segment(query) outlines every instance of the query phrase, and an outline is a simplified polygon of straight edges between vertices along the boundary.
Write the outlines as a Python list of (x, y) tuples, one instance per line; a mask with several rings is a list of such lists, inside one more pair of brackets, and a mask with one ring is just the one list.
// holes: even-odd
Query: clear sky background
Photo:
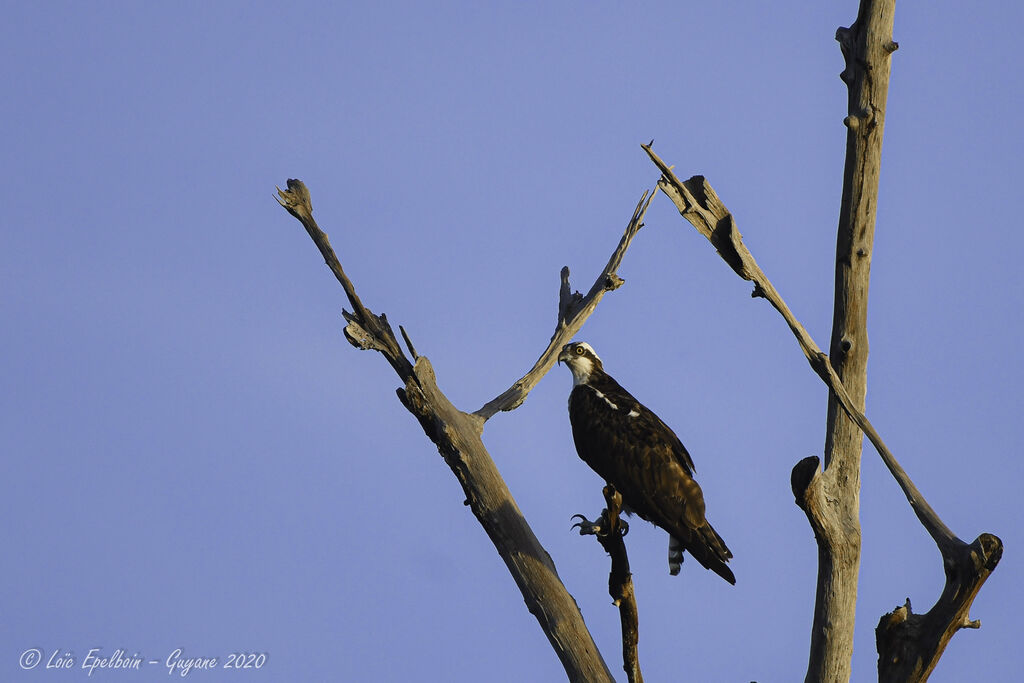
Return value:
[[(342, 337), (344, 296), (302, 228), (271, 197), (289, 176), (307, 182), (318, 217), (367, 305), (405, 327), (455, 405), (471, 412), (506, 388), (538, 357), (554, 328), (560, 267), (571, 267), (574, 287), (586, 291), (616, 244), (639, 196), (659, 176), (638, 145), (649, 140), (681, 177), (704, 173), (733, 213), (754, 255), (814, 337), (826, 348), (831, 325), (834, 246), (845, 146), (846, 93), (835, 29), (856, 17), (854, 1), (825, 3), (345, 3), (4, 3), (0, 43), (2, 150), (0, 273), (0, 496), (1, 508), (0, 680), (85, 680), (85, 672), (21, 671), (20, 653), (124, 649), (148, 658), (268, 653), (261, 671), (193, 674), (195, 679), (251, 681), (558, 681), (563, 669), (436, 450), (395, 397), (396, 376), (379, 355), (353, 350)], [(898, 8), (871, 287), (868, 414), (924, 494), (958, 536), (997, 533), (1007, 552), (971, 610), (983, 627), (955, 635), (932, 680), (1010, 680), (1024, 668), (1020, 422), (1022, 292), (1020, 3), (901, 2)], [(676, 430), (693, 455), (712, 521), (734, 552), (735, 588), (688, 560), (679, 578), (667, 575), (665, 534), (637, 521), (628, 539), (641, 617), (640, 658), (648, 681), (796, 681), (805, 672), (816, 575), (814, 538), (789, 489), (791, 466), (823, 448), (826, 393), (779, 316), (734, 275), (662, 195), (619, 270), (627, 285), (606, 297), (579, 337), (595, 346), (613, 375)], [(619, 620), (606, 592), (608, 561), (596, 542), (570, 533), (571, 514), (601, 511), (600, 481), (574, 454), (566, 410), (571, 375), (556, 367), (520, 409), (489, 421), (484, 441), (621, 681)], [(916, 611), (928, 610), (944, 584), (939, 555), (870, 445), (863, 460), (863, 550), (853, 679), (875, 679), (874, 629), (880, 616), (910, 597)], [(167, 680), (166, 670), (96, 673), (94, 681)]]

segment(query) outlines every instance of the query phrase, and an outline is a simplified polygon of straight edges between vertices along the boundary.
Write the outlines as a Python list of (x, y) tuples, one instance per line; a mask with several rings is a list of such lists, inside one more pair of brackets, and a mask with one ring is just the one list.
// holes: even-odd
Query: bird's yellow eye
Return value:
[(578, 346), (574, 350), (577, 355), (583, 355), (584, 351), (584, 347)]

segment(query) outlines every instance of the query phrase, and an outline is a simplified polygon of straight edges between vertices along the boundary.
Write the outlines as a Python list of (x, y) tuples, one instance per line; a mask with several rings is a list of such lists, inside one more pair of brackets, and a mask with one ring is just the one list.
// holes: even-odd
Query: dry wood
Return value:
[[(739, 276), (754, 283), (753, 296), (766, 298), (785, 319), (812, 368), (831, 390), (830, 395), (847, 419), (870, 440), (903, 491), (914, 512), (941, 552), (948, 582), (937, 604), (925, 615), (912, 615), (908, 604), (883, 618), (877, 629), (880, 681), (924, 681), (936, 664), (947, 642), (958, 629), (977, 624), (968, 618), (970, 603), (1001, 557), (1002, 543), (995, 535), (983, 533), (969, 545), (955, 536), (931, 508), (863, 412), (863, 390), (857, 400), (851, 395), (835, 368), (785, 303), (744, 244), (731, 214), (701, 175), (682, 182), (648, 145), (642, 146), (662, 173), (659, 188), (674, 202), (683, 217), (713, 244), (721, 256)], [(836, 465), (837, 452), (833, 443), (832, 459), (823, 473), (818, 457), (805, 458), (793, 468), (792, 485), (797, 502), (807, 515), (819, 545), (819, 584), (807, 681), (849, 681), (856, 588), (842, 583), (856, 580), (856, 566), (859, 559), (859, 526), (836, 501), (839, 495), (855, 495), (852, 511), (856, 514), (859, 489), (845, 490), (842, 484), (849, 482), (849, 470)], [(856, 479), (859, 483), (859, 444), (857, 440)], [(848, 478), (836, 484), (837, 472)], [(841, 335), (839, 350), (848, 350)], [(857, 255), (869, 261), (870, 251)], [(843, 615), (834, 613), (841, 608), (850, 611)], [(866, 295), (867, 282), (860, 282)], [(846, 297), (857, 297), (855, 290)]]
[(501, 411), (511, 411), (520, 406), (530, 391), (556, 362), (558, 354), (566, 343), (570, 342), (607, 292), (615, 290), (625, 282), (616, 272), (630, 244), (637, 233), (643, 226), (643, 218), (656, 190), (644, 193), (637, 205), (624, 233), (618, 245), (586, 296), (572, 290), (569, 283), (569, 267), (563, 267), (560, 274), (561, 281), (558, 312), (555, 330), (547, 346), (532, 368), (508, 389), (473, 413), (486, 420)]
[(553, 562), (528, 525), (481, 440), (485, 419), (498, 410), (509, 410), (520, 404), (536, 383), (553, 364), (558, 351), (580, 328), (607, 290), (617, 289), (624, 282), (614, 273), (633, 238), (642, 225), (642, 218), (653, 194), (645, 192), (615, 252), (586, 297), (569, 292), (567, 267), (563, 269), (556, 330), (546, 351), (529, 374), (475, 415), (457, 410), (438, 387), (429, 359), (417, 354), (405, 329), (399, 329), (416, 363), (406, 357), (385, 315), (375, 315), (362, 303), (325, 234), (314, 221), (309, 193), (302, 181), (289, 179), (286, 190), (278, 190), (278, 202), (294, 217), (301, 222), (346, 293), (354, 312), (342, 311), (347, 323), (344, 336), (356, 347), (382, 352), (405, 385), (396, 391), (404, 406), (416, 417), (462, 485), (469, 506), (498, 550), (524, 597), (528, 609), (534, 614), (562, 663), (570, 681), (613, 681), (612, 677), (584, 623), (576, 603), (560, 581)]
[(925, 614), (912, 614), (910, 600), (890, 613), (882, 616), (876, 629), (876, 642), (879, 654), (878, 668), (880, 683), (914, 683), (926, 681), (934, 669), (951, 637), (962, 628), (980, 629), (981, 620), (971, 620), (969, 614), (971, 605), (979, 590), (998, 563), (1002, 554), (1002, 541), (992, 534), (982, 533), (970, 545), (957, 538), (940, 545), (946, 579), (942, 593), (933, 607)]
[[(818, 543), (818, 577), (807, 681), (847, 681), (850, 677), (860, 549), (859, 496), (862, 435), (867, 435), (941, 553), (947, 582), (936, 604), (925, 614), (912, 614), (910, 601), (881, 618), (876, 630), (880, 681), (924, 681), (930, 675), (952, 635), (960, 629), (981, 626), (968, 615), (972, 601), (1002, 556), (1000, 538), (984, 532), (969, 545), (954, 535), (925, 500), (864, 414), (867, 354), (866, 311), (890, 59), (897, 46), (892, 40), (894, 0), (862, 0), (856, 22), (836, 32), (847, 65), (841, 75), (849, 90), (846, 163), (837, 241), (835, 305), (829, 355), (820, 350), (749, 253), (731, 215), (702, 176), (681, 181), (647, 144), (644, 148), (662, 173), (658, 186), (740, 276), (755, 283), (753, 295), (767, 299), (785, 319), (814, 371), (830, 389), (823, 469), (819, 457), (806, 458), (793, 467), (792, 486), (797, 503), (805, 511)], [(623, 284), (616, 272), (655, 192), (644, 193), (615, 252), (585, 297), (570, 288), (568, 267), (562, 270), (556, 327), (535, 366), (507, 390), (472, 414), (457, 410), (439, 389), (428, 359), (418, 355), (405, 329), (399, 329), (414, 361), (406, 357), (385, 316), (373, 314), (360, 300), (326, 237), (314, 221), (308, 192), (302, 182), (290, 180), (278, 200), (304, 226), (345, 291), (354, 312), (344, 311), (346, 338), (356, 347), (381, 351), (405, 385), (397, 391), (402, 403), (418, 420), (461, 483), (469, 505), (500, 554), (573, 682), (613, 680), (572, 598), (558, 578), (554, 565), (526, 522), (481, 441), (484, 422), (498, 412), (516, 409), (554, 363), (560, 348), (576, 334), (605, 293)], [(599, 539), (613, 558), (608, 590), (621, 610), (624, 666), (630, 681), (642, 681), (637, 656), (637, 611), (624, 545), (618, 532)], [(621, 501), (606, 487), (607, 508), (600, 523), (617, 528)]]
[[(850, 611), (834, 615), (834, 621), (816, 625), (812, 635), (811, 662), (806, 681), (849, 681), (853, 621), (856, 599), (856, 571), (859, 560), (859, 525), (855, 516), (851, 521), (844, 508), (836, 508), (834, 501), (836, 495), (826, 473), (818, 472), (818, 458), (801, 461), (794, 471), (794, 483), (799, 469), (802, 489), (798, 492), (796, 482), (797, 501), (808, 516), (818, 542), (819, 558), (819, 576), (815, 614), (830, 613), (838, 609), (837, 600), (842, 599), (843, 608)], [(669, 167), (647, 146), (643, 147), (662, 172), (660, 188), (676, 205), (682, 215), (715, 246), (719, 254), (739, 276), (754, 283), (753, 295), (767, 299), (786, 321), (813, 369), (842, 401), (841, 405), (853, 414), (860, 415), (865, 426), (870, 427), (862, 412), (849, 395), (825, 354), (793, 314), (746, 247), (730, 213), (703, 177), (695, 176), (684, 182), (678, 179)], [(882, 450), (891, 458), (874, 429), (870, 428)], [(827, 498), (833, 505), (825, 505)], [(813, 469), (807, 467), (813, 460)]]
[[(861, 0), (857, 20), (848, 28), (839, 28), (836, 34), (846, 63), (840, 78), (848, 85), (847, 147), (837, 239), (833, 323), (829, 357), (857, 412), (863, 414), (867, 385), (868, 338), (866, 324), (870, 273), (890, 64), (895, 0)], [(818, 540), (818, 577), (807, 681), (845, 681), (850, 679), (861, 543), (859, 515), (862, 431), (841, 404), (842, 399), (833, 390), (828, 401), (823, 473), (808, 482), (809, 501), (828, 500), (829, 506), (808, 505), (804, 509)]]
[(612, 560), (608, 580), (609, 592), (615, 606), (619, 609), (622, 638), (623, 664), (629, 683), (643, 683), (638, 657), (638, 610), (624, 537), (628, 530), (628, 525), (620, 519), (622, 508), (622, 496), (613, 486), (607, 485), (602, 490), (607, 505), (596, 522), (587, 522), (582, 515), (575, 515), (585, 521), (573, 526), (579, 526), (581, 535), (594, 535)]

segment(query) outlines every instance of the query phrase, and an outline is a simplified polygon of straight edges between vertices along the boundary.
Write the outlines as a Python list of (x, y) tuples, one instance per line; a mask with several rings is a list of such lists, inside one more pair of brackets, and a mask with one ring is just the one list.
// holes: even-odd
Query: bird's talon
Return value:
[(603, 527), (597, 522), (592, 522), (582, 515), (577, 514), (572, 516), (572, 520), (578, 518), (582, 521), (577, 522), (572, 525), (571, 529), (579, 528), (579, 535), (602, 535), (605, 533)]

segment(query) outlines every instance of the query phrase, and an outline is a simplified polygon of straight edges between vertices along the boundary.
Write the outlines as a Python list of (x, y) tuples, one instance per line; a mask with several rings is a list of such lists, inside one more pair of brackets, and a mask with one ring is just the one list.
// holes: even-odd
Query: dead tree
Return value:
[[(819, 570), (807, 681), (848, 681), (850, 674), (860, 552), (859, 500), (862, 435), (867, 435), (941, 553), (947, 584), (935, 605), (926, 614), (912, 614), (909, 601), (881, 618), (877, 631), (881, 681), (925, 681), (957, 629), (981, 625), (969, 619), (969, 605), (1001, 557), (1002, 545), (996, 535), (982, 534), (969, 545), (951, 532), (921, 495), (865, 415), (867, 343), (866, 310), (890, 59), (897, 46), (892, 39), (894, 0), (862, 0), (856, 22), (836, 32), (847, 65), (840, 76), (849, 88), (846, 163), (837, 242), (835, 303), (832, 335), (828, 355), (818, 347), (747, 250), (733, 218), (706, 180), (699, 175), (682, 182), (648, 145), (642, 146), (661, 173), (658, 186), (739, 276), (754, 283), (753, 296), (764, 298), (783, 316), (811, 366), (830, 389), (823, 465), (817, 456), (802, 459), (793, 469), (791, 485), (797, 503), (807, 515), (818, 544)], [(346, 339), (359, 349), (380, 351), (403, 383), (396, 393), (404, 406), (415, 416), (463, 487), (466, 502), (494, 544), (572, 681), (612, 681), (612, 676), (552, 562), (524, 518), (481, 441), (485, 422), (497, 413), (515, 409), (554, 363), (561, 347), (577, 333), (605, 293), (617, 289), (623, 282), (615, 272), (640, 227), (654, 192), (644, 194), (610, 260), (585, 296), (571, 290), (568, 268), (562, 268), (556, 327), (539, 359), (523, 378), (472, 414), (455, 408), (440, 389), (428, 358), (418, 354), (404, 328), (398, 327), (410, 355), (405, 353), (385, 315), (372, 313), (361, 301), (325, 234), (314, 221), (309, 193), (302, 181), (290, 180), (277, 199), (303, 225), (344, 290), (353, 311), (344, 311)], [(601, 520), (613, 532), (598, 538), (613, 558), (609, 589), (621, 611), (624, 665), (631, 681), (642, 680), (636, 654), (637, 624), (635, 601), (619, 525), (616, 492), (606, 490), (607, 509)]]
[(385, 315), (375, 315), (363, 304), (334, 251), (327, 236), (315, 223), (309, 191), (300, 180), (288, 179), (286, 191), (278, 189), (280, 204), (301, 222), (345, 292), (353, 311), (344, 311), (346, 339), (359, 349), (380, 351), (405, 385), (397, 390), (399, 400), (416, 417), (462, 485), (468, 505), (495, 546), (566, 670), (569, 680), (587, 682), (614, 680), (584, 623), (576, 603), (559, 578), (552, 559), (531, 530), (481, 440), (485, 421), (499, 412), (514, 410), (555, 362), (559, 351), (579, 330), (606, 293), (624, 284), (615, 271), (643, 223), (643, 217), (655, 192), (645, 193), (636, 207), (618, 246), (586, 295), (571, 291), (568, 267), (562, 268), (555, 331), (532, 369), (500, 395), (472, 414), (456, 409), (440, 389), (428, 358), (418, 354), (404, 328), (399, 328), (412, 359), (406, 356)]
[(924, 681), (930, 675), (950, 638), (960, 628), (981, 626), (968, 618), (971, 602), (1003, 554), (1000, 538), (984, 532), (968, 545), (949, 530), (910, 479), (865, 415), (868, 344), (866, 326), (868, 291), (891, 55), (899, 48), (892, 38), (895, 0), (862, 0), (856, 22), (836, 33), (847, 66), (840, 75), (848, 87), (847, 150), (837, 241), (834, 315), (829, 355), (818, 347), (746, 249), (732, 216), (703, 176), (680, 181), (648, 145), (644, 148), (663, 175), (658, 185), (675, 204), (683, 217), (698, 229), (739, 276), (754, 283), (753, 296), (765, 298), (784, 318), (813, 369), (830, 389), (823, 466), (817, 455), (803, 459), (793, 469), (791, 485), (798, 505), (804, 510), (817, 539), (819, 561), (816, 600), (806, 681), (847, 681), (850, 677), (860, 551), (859, 497), (862, 434), (867, 436), (902, 489), (918, 519), (935, 542), (942, 558), (947, 584), (935, 605), (924, 615), (911, 614), (910, 601), (881, 618), (876, 632), (880, 681)]

